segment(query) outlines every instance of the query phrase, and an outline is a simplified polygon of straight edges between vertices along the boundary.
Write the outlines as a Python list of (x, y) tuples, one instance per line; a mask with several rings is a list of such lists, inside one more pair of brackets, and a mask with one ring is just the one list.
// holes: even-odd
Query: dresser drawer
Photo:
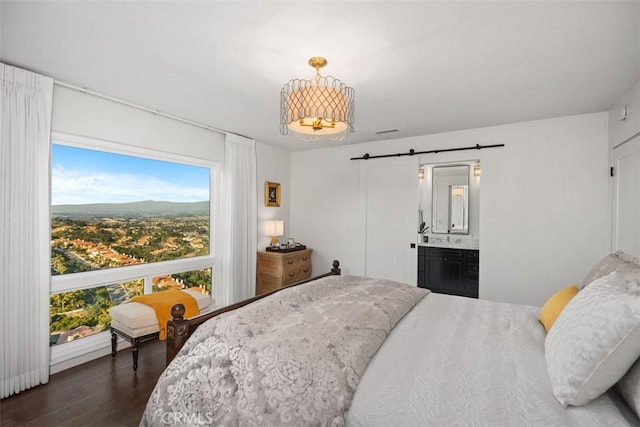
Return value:
[(311, 249), (307, 248), (299, 251), (283, 253), (262, 251), (258, 253), (257, 278), (257, 294), (264, 293), (305, 280), (310, 278), (312, 273), (311, 258)]
[(307, 265), (310, 264), (310, 254), (305, 252), (299, 254), (295, 253), (289, 253), (282, 256), (282, 262), (283, 268), (288, 269), (292, 268), (297, 267), (303, 264)]
[(311, 277), (311, 267), (310, 262), (309, 264), (301, 266), (297, 268), (293, 268), (284, 270), (283, 279), (283, 285), (287, 285), (295, 283), (300, 281), (305, 280)]

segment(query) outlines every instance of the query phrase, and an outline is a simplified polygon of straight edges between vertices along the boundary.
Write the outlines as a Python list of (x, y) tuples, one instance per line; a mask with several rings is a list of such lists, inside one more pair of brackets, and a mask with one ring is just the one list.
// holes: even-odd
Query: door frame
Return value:
[[(619, 250), (618, 227), (619, 208), (618, 197), (619, 186), (620, 168), (619, 164), (621, 159), (636, 154), (640, 154), (640, 132), (627, 140), (616, 146), (611, 149), (611, 163), (614, 169), (612, 184), (611, 199), (611, 253), (615, 252)], [(636, 256), (640, 256), (640, 252), (632, 255)]]

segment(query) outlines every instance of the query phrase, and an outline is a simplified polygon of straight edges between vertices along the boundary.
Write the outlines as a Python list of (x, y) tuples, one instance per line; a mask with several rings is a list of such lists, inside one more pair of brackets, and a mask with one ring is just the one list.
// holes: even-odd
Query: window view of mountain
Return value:
[(110, 204), (72, 205), (54, 206), (51, 223), (52, 275), (65, 274), (144, 263), (163, 261), (209, 254), (209, 202), (177, 203), (148, 201), (135, 203)]
[(52, 206), (52, 215), (57, 216), (91, 217), (107, 215), (119, 215), (131, 217), (155, 215), (160, 216), (174, 216), (180, 214), (187, 216), (201, 215), (209, 217), (209, 201), (191, 202), (174, 202), (146, 200), (145, 201), (122, 203), (104, 203), (76, 204), (56, 205)]
[[(75, 273), (91, 274), (95, 271), (190, 258), (210, 255), (210, 190), (211, 168), (184, 163), (134, 156), (62, 144), (54, 141), (52, 145), (51, 190), (51, 276), (58, 279), (50, 297), (50, 345), (56, 345), (108, 330), (110, 325), (109, 309), (144, 293), (145, 281), (150, 277), (132, 277), (126, 281), (98, 286), (87, 284), (87, 289), (77, 289), (77, 282), (68, 282), (63, 279)], [(188, 288), (211, 294), (212, 268), (202, 268), (194, 271), (158, 274), (148, 283), (154, 292)]]
[[(145, 201), (141, 202), (117, 204), (62, 205), (53, 207), (51, 222), (51, 275), (58, 275), (164, 261), (209, 254), (209, 202), (178, 203)], [(139, 279), (127, 282), (50, 295), (50, 324), (51, 344), (62, 343), (110, 329), (110, 319), (108, 312), (110, 307), (126, 302), (132, 297), (143, 293), (143, 281)], [(211, 269), (153, 277), (153, 291), (190, 288), (211, 294)]]

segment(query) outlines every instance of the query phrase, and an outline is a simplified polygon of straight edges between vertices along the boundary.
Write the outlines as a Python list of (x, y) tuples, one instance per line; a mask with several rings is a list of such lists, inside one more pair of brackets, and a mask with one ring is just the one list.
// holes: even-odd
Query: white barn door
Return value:
[(613, 156), (615, 171), (614, 175), (613, 220), (613, 251), (620, 250), (640, 258), (640, 135), (615, 148), (613, 152)]
[(363, 199), (366, 234), (365, 274), (369, 277), (388, 279), (416, 285), (417, 281), (417, 248), (411, 248), (411, 244), (417, 242), (418, 179), (418, 156), (402, 159), (374, 159), (361, 162), (361, 194)]

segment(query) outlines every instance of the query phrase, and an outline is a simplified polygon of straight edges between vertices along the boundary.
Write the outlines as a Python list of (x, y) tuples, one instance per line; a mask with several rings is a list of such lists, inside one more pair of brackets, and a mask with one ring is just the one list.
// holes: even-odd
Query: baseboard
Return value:
[[(51, 347), (50, 370), (51, 375), (98, 358), (111, 354), (111, 333), (107, 331), (71, 342), (69, 342)], [(130, 347), (130, 343), (122, 338), (118, 338), (118, 350)]]

